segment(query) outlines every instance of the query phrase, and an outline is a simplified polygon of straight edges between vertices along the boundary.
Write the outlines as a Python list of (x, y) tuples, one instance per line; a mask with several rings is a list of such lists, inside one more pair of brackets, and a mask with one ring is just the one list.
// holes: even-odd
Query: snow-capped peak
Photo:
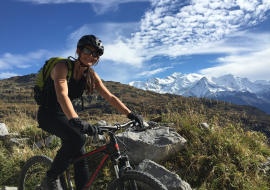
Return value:
[(164, 79), (160, 79), (155, 77), (149, 79), (145, 82), (140, 81), (132, 82), (131, 81), (129, 85), (146, 90), (150, 90), (159, 93), (168, 93), (186, 96), (195, 96), (199, 98), (207, 96), (218, 96), (225, 93), (229, 94), (239, 92), (259, 93), (262, 92), (270, 91), (270, 83), (266, 81), (260, 80), (253, 82), (246, 78), (235, 77), (235, 76), (231, 74), (227, 74), (216, 78), (215, 77), (205, 76), (198, 74), (194, 73), (188, 74), (183, 74), (179, 72), (175, 72), (170, 76), (165, 77)]

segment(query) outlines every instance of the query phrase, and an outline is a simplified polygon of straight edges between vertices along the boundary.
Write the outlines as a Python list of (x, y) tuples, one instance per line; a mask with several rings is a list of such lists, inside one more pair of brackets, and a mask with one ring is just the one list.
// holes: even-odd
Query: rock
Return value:
[(210, 129), (210, 126), (206, 123), (202, 123), (200, 124), (203, 128), (207, 129)]
[(18, 133), (7, 133), (9, 134), (0, 135), (0, 140), (8, 140), (15, 136), (18, 136), (20, 134)]
[(50, 144), (54, 139), (59, 138), (54, 135), (52, 136), (47, 137), (44, 141), (42, 140), (36, 143), (31, 147), (30, 146), (31, 150), (35, 149), (43, 147), (42, 146), (42, 145), (46, 146)]
[(162, 116), (158, 116), (160, 117), (157, 117), (151, 120), (154, 122), (160, 122), (162, 120)]
[(157, 128), (150, 129), (146, 131), (140, 132), (135, 131), (131, 129), (130, 130), (116, 135), (120, 140), (126, 144), (130, 148), (127, 148), (128, 152), (129, 153), (125, 152), (124, 146), (119, 142), (120, 151), (132, 157), (130, 160), (137, 164), (141, 162), (145, 159), (148, 159), (153, 161), (159, 163), (163, 160), (165, 160), (173, 155), (178, 151), (183, 150), (186, 146), (186, 140), (173, 130), (166, 127), (155, 127)]
[(259, 172), (263, 174), (263, 175), (267, 175), (267, 172), (263, 169), (259, 169)]
[(107, 124), (105, 120), (100, 120), (99, 122), (98, 120), (97, 126), (106, 126)]
[(138, 165), (135, 169), (136, 170), (142, 171), (150, 174), (153, 176), (166, 186), (168, 190), (192, 190), (189, 184), (181, 179), (178, 175), (171, 172), (164, 167), (150, 160), (148, 160), (146, 159)]
[(144, 127), (150, 127), (148, 123), (144, 121), (143, 122)]
[(18, 133), (9, 133), (5, 124), (4, 123), (0, 123), (0, 140), (9, 140), (11, 138), (15, 136), (17, 136), (20, 134)]
[(104, 135), (95, 135), (97, 136), (93, 136), (92, 139), (92, 143), (95, 143), (102, 142), (106, 141), (106, 139)]
[(170, 128), (175, 126), (175, 124), (173, 123), (160, 123), (160, 126), (170, 127)]
[(147, 123), (152, 127), (156, 127), (159, 126), (168, 127), (172, 128), (176, 126), (175, 125), (174, 123), (159, 123), (151, 121)]
[(149, 121), (148, 124), (150, 127), (157, 127), (159, 124), (158, 123), (153, 121)]
[(9, 141), (8, 145), (11, 146), (23, 146), (23, 143), (28, 141), (30, 138), (11, 138)]
[(0, 135), (5, 135), (9, 133), (5, 124), (4, 123), (0, 123)]
[(17, 190), (19, 188), (15, 187), (10, 187), (4, 186), (2, 190)]

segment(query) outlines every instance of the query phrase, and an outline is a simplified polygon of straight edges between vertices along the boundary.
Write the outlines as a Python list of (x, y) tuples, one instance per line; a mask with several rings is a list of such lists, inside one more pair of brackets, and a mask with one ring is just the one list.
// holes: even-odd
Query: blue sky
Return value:
[(101, 39), (105, 48), (105, 53), (100, 58), (99, 64), (93, 68), (101, 78), (107, 81), (115, 81), (127, 84), (132, 81), (144, 81), (149, 78), (154, 77), (163, 78), (175, 72), (179, 72), (187, 74), (194, 73), (218, 77), (229, 73), (239, 77), (246, 77), (253, 81), (258, 80), (265, 80), (270, 81), (270, 0), (127, 0), (0, 0), (0, 79), (7, 78), (18, 75), (25, 75), (37, 72), (48, 58), (58, 56), (62, 57), (75, 56), (76, 44), (80, 37), (86, 34), (93, 34)]

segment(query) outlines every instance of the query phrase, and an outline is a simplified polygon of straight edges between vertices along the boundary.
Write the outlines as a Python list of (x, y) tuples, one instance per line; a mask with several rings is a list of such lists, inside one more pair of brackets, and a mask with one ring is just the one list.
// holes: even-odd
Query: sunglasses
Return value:
[(88, 48), (84, 47), (83, 50), (84, 53), (87, 54), (91, 54), (92, 52), (92, 56), (95, 58), (99, 57), (99, 54), (97, 52), (93, 51), (92, 51)]

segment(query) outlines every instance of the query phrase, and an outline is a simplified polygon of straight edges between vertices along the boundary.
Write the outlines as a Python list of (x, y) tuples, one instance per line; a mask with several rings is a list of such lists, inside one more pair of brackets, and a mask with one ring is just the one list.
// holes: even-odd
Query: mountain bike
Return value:
[[(107, 144), (87, 153), (80, 157), (70, 160), (69, 165), (64, 173), (59, 176), (59, 179), (63, 190), (74, 190), (72, 185), (70, 167), (78, 161), (84, 158), (91, 159), (95, 158), (98, 153), (102, 155), (98, 161), (95, 167), (96, 167), (89, 176), (89, 179), (82, 190), (89, 190), (94, 188), (91, 187), (101, 172), (110, 160), (113, 166), (116, 177), (115, 179), (111, 180), (106, 189), (109, 190), (167, 190), (167, 188), (159, 181), (151, 175), (141, 171), (133, 170), (130, 164), (129, 159), (127, 155), (121, 155), (118, 144), (118, 141), (124, 144), (114, 133), (119, 130), (123, 128), (131, 127), (135, 127), (135, 121), (130, 121), (123, 124), (116, 124), (113, 126), (100, 126), (99, 128), (102, 134), (105, 132), (109, 133), (110, 142)], [(45, 176), (47, 171), (50, 167), (53, 160), (47, 156), (42, 155), (32, 156), (29, 160), (27, 160), (22, 169), (19, 178), (19, 190), (41, 190), (40, 184)]]

